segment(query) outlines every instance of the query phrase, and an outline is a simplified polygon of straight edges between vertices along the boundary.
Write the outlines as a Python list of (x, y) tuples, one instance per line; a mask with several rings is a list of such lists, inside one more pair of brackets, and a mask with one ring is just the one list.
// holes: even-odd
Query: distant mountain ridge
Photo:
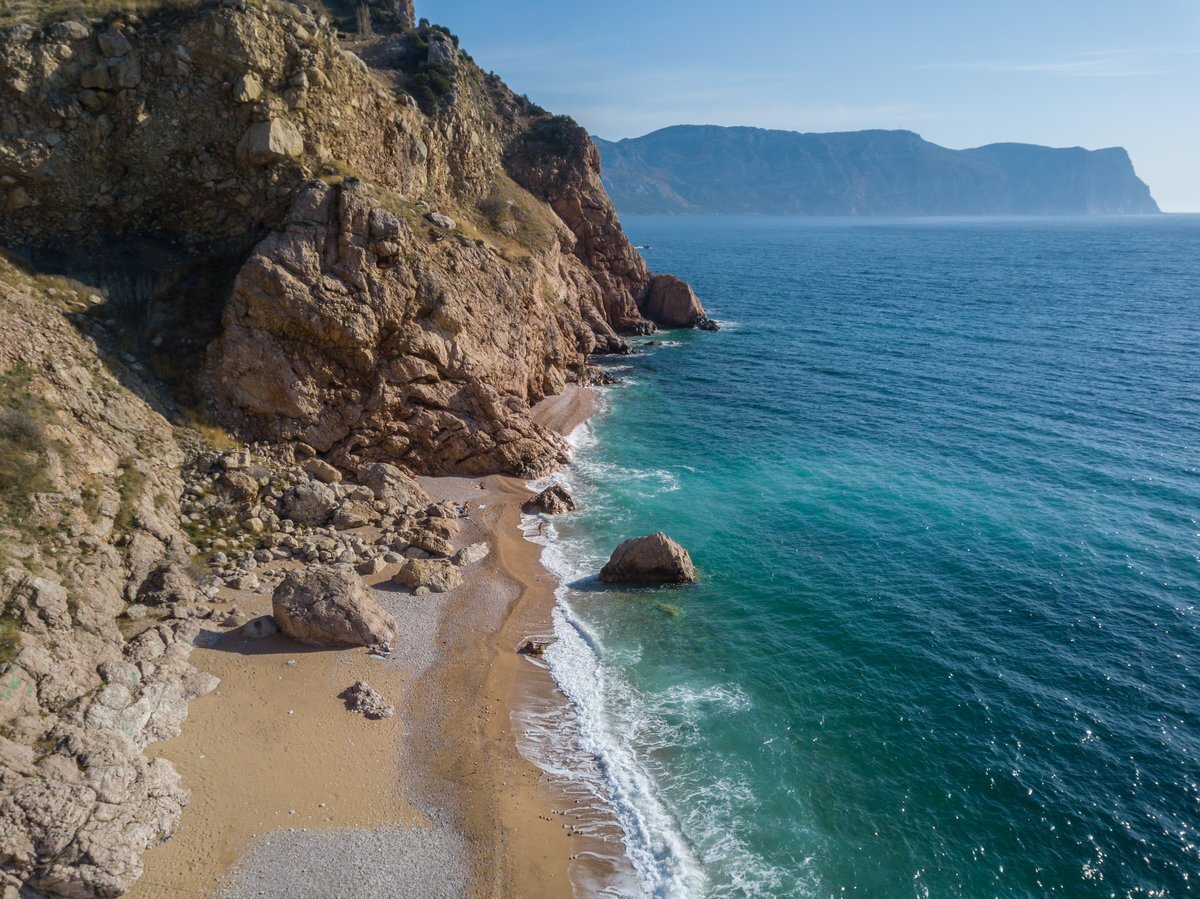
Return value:
[(909, 131), (876, 130), (830, 133), (805, 133), (745, 127), (679, 125), (615, 142), (594, 138), (602, 157), (602, 178), (619, 211), (631, 213), (850, 215), (981, 215), (1136, 214), (1160, 212), (1147, 184), (1137, 177), (1128, 153), (1121, 147), (1096, 150), (1002, 143), (955, 151), (932, 143)]

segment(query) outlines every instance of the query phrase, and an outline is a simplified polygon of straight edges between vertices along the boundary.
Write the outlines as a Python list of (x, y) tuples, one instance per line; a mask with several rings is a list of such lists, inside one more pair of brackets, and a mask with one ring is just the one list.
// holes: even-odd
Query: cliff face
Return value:
[(32, 276), (5, 261), (0, 267), (5, 326), (0, 332), (0, 628), (0, 884), (7, 890), (23, 885), (51, 895), (118, 896), (141, 872), (140, 853), (172, 832), (189, 795), (169, 762), (145, 758), (142, 748), (179, 732), (188, 700), (213, 688), (216, 680), (195, 670), (186, 662), (199, 626), (176, 616), (139, 622), (119, 618), (158, 564), (185, 561), (189, 543), (179, 527), (182, 453), (167, 422), (118, 379), (136, 379), (136, 372), (101, 349), (113, 350), (102, 325), (99, 341), (76, 330), (72, 317), (91, 300), (78, 286)]
[(1141, 214), (1159, 212), (1147, 186), (1136, 176), (1126, 151), (1116, 148), (1093, 151), (1001, 143), (960, 151), (937, 146), (908, 131), (871, 131), (819, 134), (708, 126), (676, 126), (618, 142), (596, 141), (603, 156), (605, 184), (623, 212), (694, 214), (927, 215)]
[[(367, 39), (347, 39), (310, 8), (273, 0), (162, 3), (153, 12), (20, 24), (0, 34), (0, 244), (24, 260), (0, 259), (0, 396), (0, 887), (75, 897), (117, 896), (140, 874), (140, 852), (170, 834), (189, 795), (167, 761), (146, 759), (144, 746), (177, 732), (189, 699), (215, 686), (186, 662), (200, 619), (213, 619), (218, 588), (254, 589), (256, 561), (292, 557), (350, 565), (410, 544), (441, 551), (424, 508), (379, 509), (362, 487), (311, 480), (339, 474), (313, 454), (351, 474), (378, 460), (426, 473), (539, 473), (565, 458), (561, 440), (532, 423), (529, 405), (570, 383), (596, 378), (588, 354), (628, 352), (623, 335), (653, 329), (638, 307), (658, 310), (662, 287), (626, 240), (600, 180), (598, 153), (582, 128), (536, 108), (478, 69), (448, 31), (425, 25)], [(212, 420), (259, 448), (216, 458), (204, 439), (226, 439)], [(383, 530), (377, 547), (337, 534), (366, 522)], [(411, 4), (389, 2), (382, 7), (401, 27), (412, 23)], [(307, 523), (296, 509), (303, 497), (322, 503)]]
[[(212, 323), (201, 387), (217, 417), (248, 439), (301, 439), (346, 464), (366, 458), (387, 458), (427, 472), (541, 471), (560, 456), (558, 442), (527, 420), (528, 404), (587, 375), (587, 353), (628, 351), (620, 335), (652, 328), (637, 310), (651, 280), (644, 263), (627, 242), (599, 179), (599, 156), (584, 131), (513, 96), (496, 77), (483, 74), (444, 29), (425, 27), (353, 44), (362, 56), (343, 48), (329, 23), (287, 3), (237, 3), (108, 22), (97, 29), (75, 22), (15, 29), (0, 48), (0, 77), (10, 99), (0, 173), (7, 190), (0, 239), (45, 260), (67, 245), (82, 247), (62, 268), (85, 279), (99, 267), (111, 268), (110, 246), (164, 242), (185, 259), (204, 255), (235, 274), (232, 300)], [(180, 286), (128, 298), (149, 309), (142, 318), (179, 326)]]

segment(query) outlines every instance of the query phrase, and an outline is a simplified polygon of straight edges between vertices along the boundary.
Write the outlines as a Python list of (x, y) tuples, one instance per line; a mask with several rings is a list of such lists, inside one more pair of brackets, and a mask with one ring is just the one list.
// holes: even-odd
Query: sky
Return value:
[(611, 140), (637, 136), (673, 124), (747, 125), (802, 131), (907, 128), (940, 145), (961, 148), (1003, 141), (1097, 148), (1123, 145), (1164, 211), (1200, 211), (1200, 0), (1006, 0), (1002, 3), (977, 0), (741, 0), (737, 2), (622, 0), (417, 0), (417, 15), (451, 28), (477, 62), (550, 111), (570, 114), (594, 134)]

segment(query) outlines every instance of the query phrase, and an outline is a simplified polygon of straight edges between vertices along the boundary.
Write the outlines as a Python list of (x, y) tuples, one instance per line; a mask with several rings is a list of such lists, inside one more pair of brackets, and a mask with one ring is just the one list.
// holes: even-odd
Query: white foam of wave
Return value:
[(580, 459), (576, 464), (588, 481), (620, 484), (626, 487), (634, 484), (647, 486), (650, 492), (639, 491), (640, 495), (647, 497), (677, 491), (682, 488), (677, 474), (665, 469), (635, 469), (593, 459)]
[[(601, 664), (595, 635), (572, 612), (567, 601), (568, 585), (592, 574), (603, 560), (594, 558), (573, 541), (562, 541), (554, 521), (542, 515), (522, 515), (521, 526), (526, 538), (542, 546), (541, 561), (559, 580), (553, 623), (556, 640), (543, 657), (569, 704), (568, 709), (526, 709), (517, 722), (523, 752), (585, 803), (603, 803), (621, 827), (626, 854), (640, 878), (642, 894), (665, 899), (693, 896), (703, 891), (706, 880), (679, 827), (660, 798), (654, 779), (639, 762), (629, 737), (638, 733), (645, 737), (657, 729), (637, 720), (646, 706), (613, 670)], [(571, 469), (531, 482), (531, 490), (554, 482), (571, 484)], [(736, 696), (701, 691), (696, 701), (736, 702)], [(658, 729), (665, 746), (672, 738)], [(686, 695), (680, 694), (680, 702), (691, 701)], [(620, 658), (623, 664), (637, 660)]]
[(582, 621), (573, 615), (567, 602), (560, 602), (554, 613), (556, 642), (545, 653), (555, 679), (576, 711), (579, 747), (594, 758), (604, 779), (615, 815), (625, 834), (627, 853), (638, 873), (647, 895), (671, 899), (702, 894), (707, 880), (677, 824), (659, 796), (655, 781), (640, 763), (628, 740), (613, 731), (610, 707), (619, 706), (627, 713), (638, 707), (637, 697), (599, 660), (595, 637)]
[[(740, 711), (750, 707), (752, 701), (739, 686), (713, 685), (701, 688), (680, 685), (672, 687), (664, 692), (663, 697), (666, 706), (674, 709), (687, 708), (698, 706), (715, 706), (728, 711)], [(706, 716), (713, 714), (712, 708), (707, 708), (703, 710)]]
[[(747, 695), (736, 685), (675, 686), (655, 696), (642, 696), (621, 678), (618, 666), (635, 664), (637, 652), (634, 648), (616, 655), (600, 646), (597, 637), (573, 611), (569, 602), (570, 584), (594, 574), (603, 561), (580, 540), (562, 539), (554, 517), (524, 514), (520, 523), (526, 538), (542, 546), (541, 563), (559, 578), (553, 624), (556, 641), (544, 654), (545, 663), (569, 702), (527, 707), (515, 723), (525, 755), (561, 783), (578, 806), (596, 810), (601, 821), (607, 809), (621, 827), (625, 852), (638, 874), (641, 894), (668, 899), (705, 895), (770, 896), (783, 880), (783, 872), (768, 867), (727, 830), (725, 815), (710, 814), (714, 808), (728, 808), (731, 799), (753, 802), (745, 787), (724, 779), (698, 788), (698, 802), (681, 811), (682, 823), (668, 809), (653, 773), (639, 757), (635, 744), (648, 760), (658, 749), (675, 749), (693, 742), (698, 721), (711, 715), (740, 712), (751, 704)], [(596, 443), (595, 431), (585, 423), (569, 436), (574, 464), (528, 484), (531, 490), (539, 490), (558, 482), (577, 496), (594, 493), (598, 483), (644, 484), (643, 497), (681, 489), (677, 475), (664, 469), (636, 470), (594, 460), (584, 451)], [(699, 859), (684, 834), (684, 828), (704, 851)], [(720, 883), (710, 883), (705, 868), (720, 872)], [(617, 887), (617, 895), (634, 895), (640, 890)]]

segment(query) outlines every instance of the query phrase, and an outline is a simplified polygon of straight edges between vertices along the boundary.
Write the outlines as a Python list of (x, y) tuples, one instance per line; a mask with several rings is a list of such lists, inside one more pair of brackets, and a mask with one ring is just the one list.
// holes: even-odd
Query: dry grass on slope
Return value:
[(115, 12), (124, 13), (148, 14), (167, 8), (189, 9), (202, 5), (203, 0), (0, 0), (0, 28), (6, 28), (22, 22), (38, 25), (70, 18), (91, 18), (102, 17)]

